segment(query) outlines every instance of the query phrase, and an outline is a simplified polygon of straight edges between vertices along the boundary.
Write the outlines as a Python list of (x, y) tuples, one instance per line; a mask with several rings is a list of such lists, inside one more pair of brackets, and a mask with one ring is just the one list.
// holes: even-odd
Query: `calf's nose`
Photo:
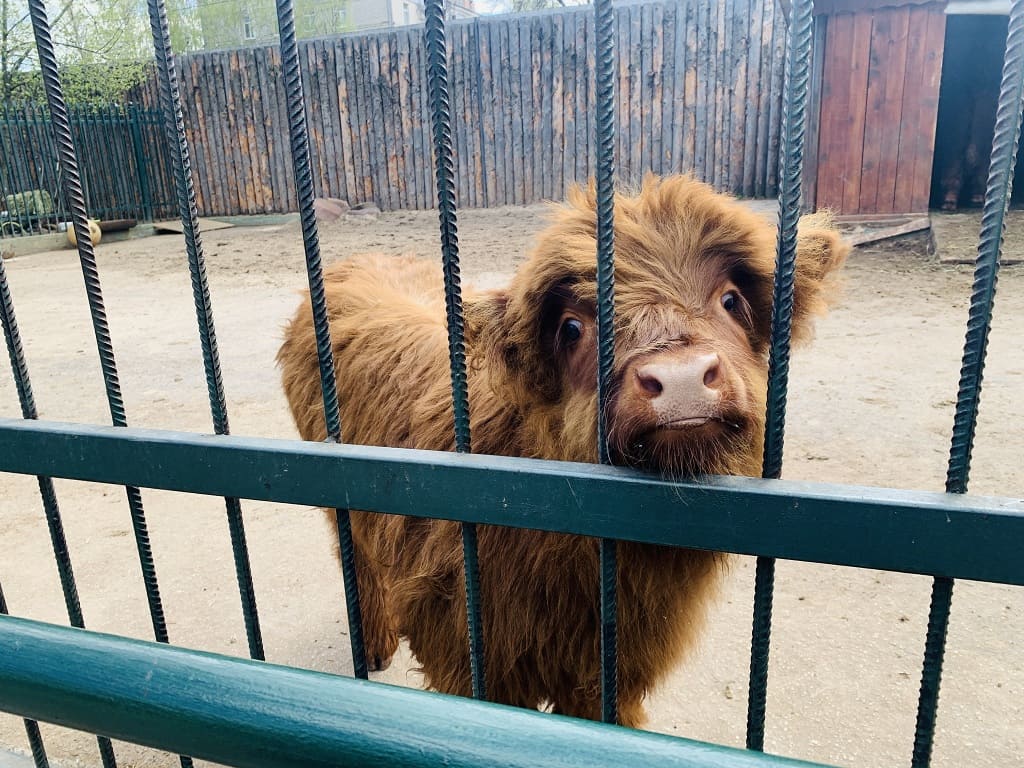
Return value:
[(718, 401), (723, 381), (720, 357), (715, 353), (708, 353), (680, 361), (655, 361), (636, 367), (635, 373), (640, 392), (647, 397), (659, 415), (659, 420), (664, 422), (708, 415), (708, 408)]

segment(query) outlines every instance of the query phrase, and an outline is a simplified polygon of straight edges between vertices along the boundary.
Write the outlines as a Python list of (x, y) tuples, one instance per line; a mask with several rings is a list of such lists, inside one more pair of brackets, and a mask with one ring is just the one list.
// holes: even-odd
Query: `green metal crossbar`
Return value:
[(177, 648), (10, 617), (0, 617), (0, 709), (158, 748), (187, 753), (222, 764), (250, 768), (377, 766), (392, 768), (437, 768), (575, 766), (598, 768), (636, 764), (656, 768), (812, 768), (812, 763), (757, 754), (678, 738), (416, 690)]
[(709, 477), (697, 482), (671, 482), (623, 468), (483, 455), (315, 443), (299, 441), (49, 422), (0, 419), (0, 471), (74, 479), (310, 506), (335, 507), (501, 525), (850, 566), (1024, 585), (1024, 558), (1019, 558), (1019, 543), (1024, 537), (1024, 500), (1018, 499), (736, 477)]

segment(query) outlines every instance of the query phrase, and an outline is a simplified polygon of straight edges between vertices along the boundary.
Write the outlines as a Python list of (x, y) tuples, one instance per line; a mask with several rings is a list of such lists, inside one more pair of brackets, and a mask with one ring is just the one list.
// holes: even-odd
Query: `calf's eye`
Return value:
[(721, 303), (724, 309), (729, 312), (732, 312), (739, 309), (740, 304), (738, 295), (736, 291), (726, 291), (721, 297)]
[(583, 325), (581, 321), (575, 318), (568, 318), (563, 321), (560, 331), (560, 334), (564, 343), (571, 345), (578, 341), (583, 336)]

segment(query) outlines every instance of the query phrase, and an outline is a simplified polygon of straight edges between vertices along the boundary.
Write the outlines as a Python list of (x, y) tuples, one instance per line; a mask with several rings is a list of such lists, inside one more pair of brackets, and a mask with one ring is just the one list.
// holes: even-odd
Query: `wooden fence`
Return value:
[[(616, 18), (620, 62), (617, 87), (619, 110), (617, 165), (620, 180), (638, 180), (648, 169), (658, 173), (689, 170), (718, 187), (750, 197), (775, 194), (777, 169), (774, 162), (779, 138), (785, 23), (773, 0), (669, 0), (617, 7)], [(567, 185), (594, 174), (594, 24), (592, 8), (451, 22), (447, 31), (459, 204), (476, 208), (561, 198)], [(377, 203), (382, 209), (425, 209), (436, 203), (422, 26), (300, 42), (315, 184), (319, 195)], [(250, 214), (296, 210), (279, 51), (275, 46), (193, 54), (179, 59), (189, 137), (194, 154), (199, 211), (204, 215)], [(150, 83), (140, 95), (143, 103), (156, 106), (156, 87)]]

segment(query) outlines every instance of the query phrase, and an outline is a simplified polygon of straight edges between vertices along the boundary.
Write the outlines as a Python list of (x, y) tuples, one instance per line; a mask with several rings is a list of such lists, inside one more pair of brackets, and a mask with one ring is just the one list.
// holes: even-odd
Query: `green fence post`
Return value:
[(137, 105), (133, 103), (129, 105), (129, 120), (133, 147), (134, 151), (144, 219), (151, 222), (154, 218), (154, 211), (146, 164), (141, 127), (141, 115)]

